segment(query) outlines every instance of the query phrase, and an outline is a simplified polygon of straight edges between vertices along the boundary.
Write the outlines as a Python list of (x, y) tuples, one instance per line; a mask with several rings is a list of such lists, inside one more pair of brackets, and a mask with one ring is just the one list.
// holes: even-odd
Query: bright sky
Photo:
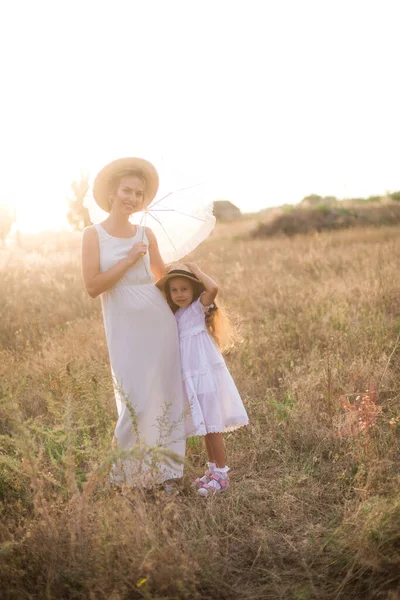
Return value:
[(187, 0), (35, 0), (1, 2), (0, 15), (1, 96), (0, 101), (0, 155), (2, 175), (0, 202), (16, 202), (19, 225), (25, 231), (64, 227), (69, 184), (82, 170), (94, 175), (107, 161), (123, 156), (142, 156), (155, 162), (165, 189), (180, 185), (181, 180), (209, 181), (214, 199), (229, 199), (245, 211), (255, 211), (269, 206), (296, 202), (309, 193), (342, 197), (378, 194), (400, 189), (400, 93), (398, 28), (400, 12), (399, 0), (203, 0), (199, 2)]

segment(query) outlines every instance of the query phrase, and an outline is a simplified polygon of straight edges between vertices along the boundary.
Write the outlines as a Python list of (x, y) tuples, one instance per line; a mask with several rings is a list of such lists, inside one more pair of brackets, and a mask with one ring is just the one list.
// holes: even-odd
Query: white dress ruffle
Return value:
[(248, 424), (248, 416), (235, 384), (230, 374), (220, 351), (206, 328), (205, 319), (205, 312), (208, 308), (202, 306), (200, 298), (184, 309), (179, 309), (175, 314), (178, 326), (180, 346), (182, 375), (190, 411), (186, 419), (186, 436), (205, 435), (209, 433), (227, 432)]

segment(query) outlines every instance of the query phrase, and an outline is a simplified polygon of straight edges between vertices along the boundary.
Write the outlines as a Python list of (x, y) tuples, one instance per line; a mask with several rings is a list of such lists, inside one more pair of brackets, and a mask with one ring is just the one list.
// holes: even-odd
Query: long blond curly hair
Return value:
[[(237, 338), (232, 323), (225, 310), (214, 302), (210, 309), (205, 316), (207, 329), (209, 333), (214, 340), (216, 344), (222, 352), (226, 352), (232, 348)], [(167, 302), (174, 314), (179, 308), (172, 300), (170, 292), (170, 284), (174, 277), (165, 282), (164, 292)], [(204, 287), (201, 282), (197, 282), (187, 278), (193, 290), (193, 302), (197, 300), (204, 291)], [(175, 276), (180, 278), (180, 275)]]

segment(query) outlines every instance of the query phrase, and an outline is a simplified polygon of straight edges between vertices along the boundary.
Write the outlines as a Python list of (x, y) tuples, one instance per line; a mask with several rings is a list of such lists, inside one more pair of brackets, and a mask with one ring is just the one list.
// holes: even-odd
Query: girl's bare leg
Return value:
[(209, 461), (210, 462), (216, 463), (217, 468), (224, 468), (226, 465), (226, 456), (224, 442), (222, 433), (211, 433), (206, 435), (205, 436), (205, 441), (206, 449)]
[(215, 463), (215, 457), (213, 452), (213, 448), (211, 443), (209, 437), (210, 434), (206, 434), (204, 438), (206, 450), (208, 458), (208, 461), (211, 463)]

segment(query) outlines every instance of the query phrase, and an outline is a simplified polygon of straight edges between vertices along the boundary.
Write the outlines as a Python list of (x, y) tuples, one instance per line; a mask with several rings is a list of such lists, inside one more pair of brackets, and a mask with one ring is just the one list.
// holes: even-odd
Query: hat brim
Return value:
[(110, 212), (110, 196), (112, 180), (119, 174), (125, 171), (137, 171), (142, 175), (146, 182), (146, 187), (143, 206), (142, 210), (148, 207), (156, 195), (159, 185), (159, 177), (156, 168), (148, 161), (144, 159), (135, 157), (128, 157), (115, 160), (104, 166), (95, 178), (93, 186), (93, 196), (97, 204), (106, 212)]
[(171, 271), (162, 278), (156, 282), (156, 286), (163, 292), (165, 291), (165, 286), (168, 281), (173, 278), (183, 277), (188, 279), (195, 283), (200, 284), (204, 289), (204, 284), (193, 274), (183, 270), (176, 269)]

